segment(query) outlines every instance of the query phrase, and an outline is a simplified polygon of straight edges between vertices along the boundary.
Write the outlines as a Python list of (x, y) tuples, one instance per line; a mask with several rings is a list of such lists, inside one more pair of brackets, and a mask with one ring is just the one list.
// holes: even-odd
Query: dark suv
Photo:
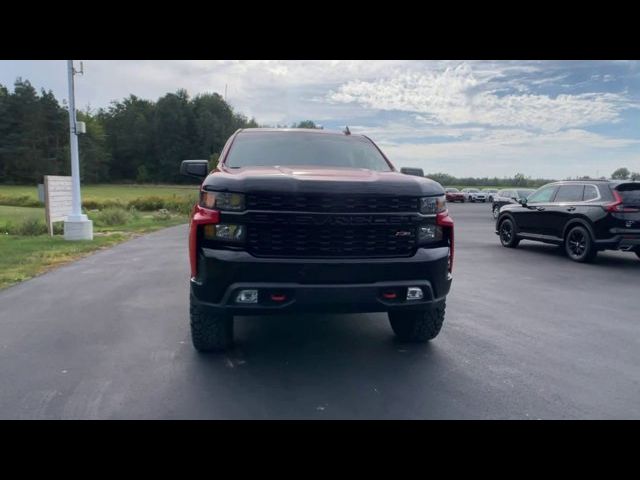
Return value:
[(589, 181), (566, 181), (547, 184), (519, 203), (502, 207), (496, 222), (496, 231), (503, 246), (513, 248), (517, 246), (521, 240), (534, 240), (563, 246), (570, 259), (580, 262), (592, 261), (600, 250), (618, 250), (635, 252), (640, 258), (640, 182), (610, 181), (587, 180)]
[(501, 207), (508, 204), (519, 203), (520, 200), (526, 198), (535, 191), (534, 189), (518, 188), (513, 188), (511, 189), (503, 189), (498, 191), (494, 196), (492, 202), (492, 210), (493, 216), (496, 220), (498, 218)]
[(191, 331), (194, 347), (200, 351), (222, 350), (232, 343), (233, 316), (306, 311), (349, 312), (387, 312), (394, 333), (403, 341), (428, 341), (439, 333), (444, 319), (445, 299), (450, 289), (454, 246), (453, 222), (447, 212), (444, 189), (437, 183), (421, 176), (400, 173), (368, 137), (320, 130), (290, 129), (248, 129), (238, 131), (227, 141), (216, 169), (209, 173), (206, 160), (186, 160), (181, 165), (182, 173), (203, 178), (200, 201), (194, 208), (190, 225), (189, 248), (191, 265), (190, 296)]

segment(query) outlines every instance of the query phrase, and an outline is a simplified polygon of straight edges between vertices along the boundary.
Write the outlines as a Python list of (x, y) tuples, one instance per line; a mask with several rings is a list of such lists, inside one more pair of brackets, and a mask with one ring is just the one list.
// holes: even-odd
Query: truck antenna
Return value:
[(346, 135), (351, 135), (351, 133), (348, 126), (345, 126), (345, 130), (342, 132)]

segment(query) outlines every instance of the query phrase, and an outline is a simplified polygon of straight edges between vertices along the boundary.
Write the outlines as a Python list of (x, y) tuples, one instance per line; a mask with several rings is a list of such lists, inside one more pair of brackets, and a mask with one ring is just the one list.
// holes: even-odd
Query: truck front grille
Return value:
[(387, 225), (346, 227), (342, 226), (290, 225), (254, 224), (248, 226), (247, 237), (247, 246), (250, 253), (257, 256), (296, 257), (379, 257), (410, 256), (416, 248), (416, 226), (391, 226)]
[(418, 197), (406, 196), (334, 195), (328, 196), (324, 195), (290, 195), (268, 194), (247, 194), (246, 199), (247, 210), (286, 211), (338, 213), (383, 213), (418, 212)]

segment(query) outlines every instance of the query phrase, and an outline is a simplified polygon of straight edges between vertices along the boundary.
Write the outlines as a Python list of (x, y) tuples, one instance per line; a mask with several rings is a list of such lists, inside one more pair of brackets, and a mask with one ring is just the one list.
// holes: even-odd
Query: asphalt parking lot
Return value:
[(605, 252), (591, 265), (576, 264), (567, 259), (557, 247), (523, 241), (518, 249), (504, 249), (498, 242), (488, 204), (457, 204), (449, 206), (456, 224), (456, 255), (453, 284), (442, 334), (428, 345), (406, 345), (395, 343), (385, 314), (242, 317), (236, 320), (237, 347), (227, 354), (199, 356), (190, 345), (188, 322), (188, 271), (186, 225), (143, 236), (0, 292), (0, 419), (210, 418), (215, 419), (433, 419), (527, 419), (640, 418), (640, 262), (634, 254)]

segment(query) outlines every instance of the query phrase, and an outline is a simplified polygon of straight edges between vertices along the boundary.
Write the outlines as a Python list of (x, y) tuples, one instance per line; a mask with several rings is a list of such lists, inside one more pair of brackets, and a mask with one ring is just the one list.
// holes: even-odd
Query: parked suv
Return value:
[(233, 316), (305, 311), (348, 312), (388, 312), (391, 327), (400, 340), (422, 342), (437, 336), (444, 322), (446, 297), (451, 285), (454, 248), (453, 220), (448, 215), (444, 190), (439, 184), (424, 177), (399, 173), (378, 147), (366, 136), (307, 129), (246, 129), (237, 131), (225, 144), (218, 166), (210, 174), (206, 160), (188, 160), (181, 163), (182, 173), (202, 178), (200, 201), (194, 208), (190, 224), (189, 249), (191, 270), (190, 291), (190, 317), (193, 346), (200, 351), (223, 350), (233, 342)]
[(485, 202), (487, 197), (485, 193), (480, 191), (479, 189), (473, 188), (466, 188), (462, 190), (465, 200), (471, 202)]
[(532, 189), (522, 189), (519, 188), (515, 189), (507, 189), (499, 190), (492, 201), (492, 211), (494, 219), (498, 219), (500, 208), (505, 205), (519, 202), (522, 199), (526, 198), (536, 190)]
[(483, 189), (482, 192), (486, 194), (486, 197), (487, 201), (492, 202), (494, 201), (494, 198), (496, 194), (498, 191), (498, 189)]
[(640, 182), (608, 181), (589, 180), (556, 182), (543, 186), (518, 204), (507, 205), (502, 208), (496, 222), (496, 231), (503, 246), (513, 248), (517, 246), (521, 240), (534, 240), (563, 246), (570, 259), (580, 262), (592, 261), (600, 250), (618, 250), (634, 252), (640, 257)]

